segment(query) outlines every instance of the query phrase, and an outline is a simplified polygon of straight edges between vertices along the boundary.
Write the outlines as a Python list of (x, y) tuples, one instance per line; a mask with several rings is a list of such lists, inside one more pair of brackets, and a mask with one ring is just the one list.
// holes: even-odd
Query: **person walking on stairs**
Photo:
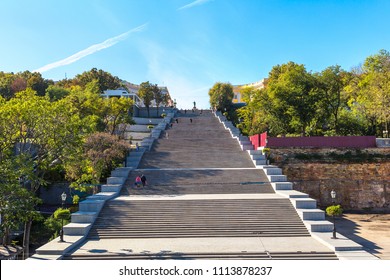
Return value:
[(142, 180), (140, 176), (137, 176), (135, 180), (135, 185), (136, 187), (140, 187), (142, 182)]
[(143, 173), (141, 177), (141, 179), (140, 177), (143, 186), (145, 186), (147, 183), (146, 177)]

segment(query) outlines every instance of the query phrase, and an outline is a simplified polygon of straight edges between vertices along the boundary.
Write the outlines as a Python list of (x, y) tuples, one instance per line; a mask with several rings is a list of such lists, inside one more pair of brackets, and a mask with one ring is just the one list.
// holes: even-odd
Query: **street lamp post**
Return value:
[[(63, 239), (64, 233), (63, 227), (64, 225), (64, 220), (62, 215), (61, 219), (62, 221), (62, 225), (60, 233), (60, 242), (64, 242), (64, 237)], [(61, 208), (64, 209), (64, 204), (66, 200), (67, 196), (65, 192), (64, 191), (61, 195), (61, 198), (62, 204)]]
[[(333, 221), (333, 234), (332, 239), (337, 239), (336, 234), (336, 229), (335, 218), (335, 214), (332, 215)], [(330, 194), (331, 194), (332, 202), (333, 206), (335, 206), (336, 193), (333, 189)]]

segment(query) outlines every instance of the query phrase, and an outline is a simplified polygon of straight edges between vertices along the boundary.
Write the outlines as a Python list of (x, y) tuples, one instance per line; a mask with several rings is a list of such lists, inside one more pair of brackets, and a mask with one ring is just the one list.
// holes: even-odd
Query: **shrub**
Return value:
[(55, 219), (66, 220), (70, 219), (70, 210), (68, 209), (58, 208), (53, 214), (53, 216)]
[(340, 205), (333, 205), (326, 208), (326, 214), (329, 216), (338, 216), (342, 215), (343, 211), (343, 210)]

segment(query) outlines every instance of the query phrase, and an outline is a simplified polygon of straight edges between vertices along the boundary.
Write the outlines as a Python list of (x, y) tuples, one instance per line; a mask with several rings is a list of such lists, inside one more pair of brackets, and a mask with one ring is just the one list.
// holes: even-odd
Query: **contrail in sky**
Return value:
[(193, 7), (196, 6), (204, 4), (207, 2), (214, 1), (212, 0), (197, 0), (193, 2), (192, 2), (177, 9), (178, 10), (188, 9)]
[(101, 43), (95, 44), (66, 58), (46, 65), (35, 70), (32, 72), (38, 72), (42, 73), (58, 67), (59, 67), (73, 63), (81, 59), (82, 58), (97, 52), (104, 49), (108, 48), (127, 38), (131, 33), (140, 32), (144, 30), (148, 24), (146, 23), (142, 25), (132, 29), (124, 33), (114, 37), (108, 39)]

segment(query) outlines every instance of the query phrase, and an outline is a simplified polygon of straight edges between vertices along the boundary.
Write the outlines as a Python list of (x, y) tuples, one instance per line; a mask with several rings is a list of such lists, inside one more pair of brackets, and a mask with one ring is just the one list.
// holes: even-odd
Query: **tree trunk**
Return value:
[(148, 118), (150, 118), (149, 106), (146, 106), (147, 110)]
[(25, 259), (29, 257), (30, 251), (29, 253), (30, 239), (30, 234), (32, 222), (31, 218), (30, 220), (25, 223), (24, 235), (23, 244), (24, 251), (24, 255), (23, 259)]

